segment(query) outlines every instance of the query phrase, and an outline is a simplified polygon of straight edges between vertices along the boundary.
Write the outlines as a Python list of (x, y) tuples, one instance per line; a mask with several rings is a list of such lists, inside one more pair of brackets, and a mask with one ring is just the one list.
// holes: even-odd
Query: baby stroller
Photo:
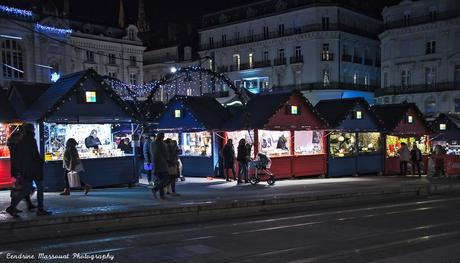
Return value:
[(258, 172), (260, 169), (263, 173), (262, 177), (263, 176), (268, 176), (267, 183), (272, 186), (275, 182), (275, 178), (274, 174), (270, 172), (271, 161), (269, 157), (264, 154), (260, 153), (258, 153), (258, 157), (254, 160), (249, 163), (249, 167), (251, 170), (251, 168), (255, 169), (255, 173), (250, 178), (250, 182), (253, 186), (257, 184), (261, 181), (261, 177)]

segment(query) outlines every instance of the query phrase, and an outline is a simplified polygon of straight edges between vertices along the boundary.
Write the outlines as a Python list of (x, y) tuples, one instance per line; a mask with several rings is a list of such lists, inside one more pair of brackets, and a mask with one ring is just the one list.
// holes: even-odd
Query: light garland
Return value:
[(32, 18), (33, 14), (32, 11), (28, 10), (18, 9), (19, 8), (10, 7), (2, 5), (0, 5), (0, 11), (7, 14), (12, 15), (28, 17)]
[(36, 23), (35, 28), (37, 32), (40, 32), (48, 34), (53, 34), (57, 35), (66, 36), (70, 35), (73, 31), (72, 29), (58, 28), (50, 26), (43, 25), (39, 23)]

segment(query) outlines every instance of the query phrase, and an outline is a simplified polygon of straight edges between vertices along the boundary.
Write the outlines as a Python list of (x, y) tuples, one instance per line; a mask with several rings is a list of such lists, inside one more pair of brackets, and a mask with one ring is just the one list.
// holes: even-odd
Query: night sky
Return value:
[[(174, 1), (148, 0), (144, 0), (147, 15), (153, 27), (169, 22), (174, 22), (182, 24), (192, 24), (199, 27), (203, 13), (204, 14), (217, 11), (224, 9), (254, 2), (249, 0), (206, 0), (182, 1), (178, 0)], [(71, 17), (74, 18), (104, 24), (116, 25), (118, 16), (119, 0), (70, 0), (71, 6)], [(50, 5), (54, 4), (58, 9), (62, 9), (63, 4), (63, 0), (0, 0), (0, 3), (15, 6), (22, 8), (31, 8), (31, 6), (43, 3)], [(134, 23), (137, 19), (138, 0), (124, 0), (125, 17), (127, 23)], [(372, 6), (379, 12), (385, 4), (390, 5), (399, 2), (399, 0), (385, 0), (381, 1), (369, 0), (362, 0), (372, 2)]]

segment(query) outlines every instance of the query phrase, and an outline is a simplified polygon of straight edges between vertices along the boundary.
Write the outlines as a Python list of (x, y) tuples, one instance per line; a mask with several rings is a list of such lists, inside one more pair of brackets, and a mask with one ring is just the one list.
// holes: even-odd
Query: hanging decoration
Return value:
[(47, 34), (50, 34), (62, 36), (69, 36), (73, 31), (72, 29), (60, 28), (58, 28), (50, 26), (43, 25), (39, 23), (36, 23), (35, 28), (36, 31), (39, 32)]
[(32, 12), (33, 11), (20, 9), (17, 8), (0, 5), (0, 11), (9, 15), (13, 15), (27, 17), (32, 18), (33, 15)]

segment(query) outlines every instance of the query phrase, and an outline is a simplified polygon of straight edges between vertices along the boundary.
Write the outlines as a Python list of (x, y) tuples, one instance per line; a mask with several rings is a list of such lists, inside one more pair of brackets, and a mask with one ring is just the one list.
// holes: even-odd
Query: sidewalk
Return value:
[[(53, 216), (40, 217), (26, 211), (24, 201), (19, 206), (23, 211), (20, 219), (14, 219), (4, 212), (0, 213), (0, 234), (3, 238), (0, 243), (55, 236), (62, 236), (92, 232), (108, 231), (118, 229), (126, 229), (134, 227), (155, 226), (255, 215), (266, 211), (300, 209), (311, 207), (324, 207), (355, 202), (386, 200), (390, 198), (412, 197), (460, 191), (460, 180), (404, 178), (400, 177), (355, 177), (353, 178), (319, 179), (310, 179), (277, 181), (274, 186), (268, 186), (264, 181), (255, 186), (248, 184), (236, 186), (236, 182), (228, 182), (220, 179), (208, 180), (204, 178), (189, 178), (184, 182), (179, 182), (176, 188), (181, 197), (169, 197), (167, 201), (154, 199), (148, 186), (142, 185), (132, 188), (119, 188), (95, 189), (86, 196), (80, 191), (75, 191), (69, 196), (61, 196), (57, 193), (45, 193), (45, 207), (53, 211)], [(9, 191), (0, 191), (0, 209), (4, 210), (10, 203)]]

